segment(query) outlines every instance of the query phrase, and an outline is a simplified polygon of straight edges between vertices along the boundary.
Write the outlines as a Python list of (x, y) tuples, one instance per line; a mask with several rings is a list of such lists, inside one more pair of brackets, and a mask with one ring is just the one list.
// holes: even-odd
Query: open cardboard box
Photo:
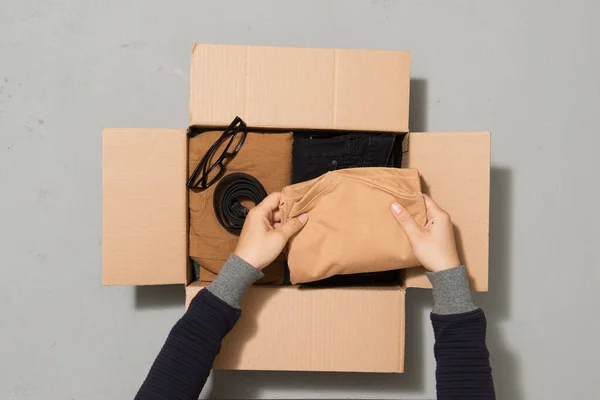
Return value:
[[(410, 68), (409, 52), (257, 47), (214, 45), (194, 45), (191, 70), (190, 116), (192, 126), (225, 127), (238, 114), (253, 128), (326, 129), (405, 133), (408, 129)], [(405, 300), (407, 287), (430, 288), (422, 267), (405, 270), (404, 281), (393, 287), (311, 288), (275, 285), (253, 286), (244, 299), (242, 318), (227, 337), (215, 364), (220, 369), (390, 372), (402, 372), (404, 365)], [(187, 156), (187, 129), (104, 129), (103, 137), (103, 285), (133, 285), (186, 284), (186, 305), (209, 282), (193, 281), (188, 257)], [(488, 291), (488, 256), (490, 137), (488, 132), (411, 133), (403, 141), (403, 166), (419, 169), (424, 190), (452, 215), (462, 260), (467, 266), (472, 290)]]

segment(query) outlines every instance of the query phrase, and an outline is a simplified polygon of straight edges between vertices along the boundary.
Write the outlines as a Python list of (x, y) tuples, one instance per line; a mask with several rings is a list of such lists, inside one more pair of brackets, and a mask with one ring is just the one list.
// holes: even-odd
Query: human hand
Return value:
[(250, 210), (245, 220), (238, 243), (234, 251), (235, 254), (256, 268), (260, 270), (267, 266), (277, 258), (284, 248), (290, 238), (302, 229), (308, 219), (308, 214), (305, 213), (282, 224), (280, 210), (278, 209), (280, 200), (281, 193), (276, 192), (269, 195), (259, 204)]
[(449, 214), (442, 209), (427, 195), (423, 195), (424, 197), (427, 215), (427, 222), (425, 227), (421, 227), (414, 219), (411, 214), (407, 211), (398, 203), (393, 203), (391, 207), (394, 215), (396, 219), (407, 235), (413, 251), (416, 257), (425, 268), (430, 271), (435, 272), (460, 266), (461, 265), (455, 240), (453, 225)]

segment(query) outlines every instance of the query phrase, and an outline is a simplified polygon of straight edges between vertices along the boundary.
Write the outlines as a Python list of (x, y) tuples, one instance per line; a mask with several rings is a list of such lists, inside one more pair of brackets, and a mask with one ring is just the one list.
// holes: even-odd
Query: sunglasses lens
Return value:
[(227, 142), (227, 146), (225, 150), (226, 153), (233, 153), (239, 150), (240, 147), (243, 142), (245, 134), (244, 132), (240, 130), (240, 131), (236, 133), (235, 132), (232, 140), (230, 136), (226, 141)]
[(222, 164), (216, 164), (209, 172), (208, 170), (205, 177), (205, 181), (208, 186), (210, 186), (217, 181), (220, 177), (221, 172), (223, 168)]

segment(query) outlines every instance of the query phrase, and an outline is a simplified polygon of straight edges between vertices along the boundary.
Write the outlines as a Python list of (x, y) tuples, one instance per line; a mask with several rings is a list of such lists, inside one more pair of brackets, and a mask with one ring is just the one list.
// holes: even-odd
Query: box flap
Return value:
[(186, 177), (187, 141), (186, 130), (176, 129), (104, 129), (102, 139), (102, 212), (103, 258), (102, 282), (106, 285), (136, 285), (186, 283), (187, 237), (187, 206)]
[(250, 126), (272, 128), (336, 129), (399, 132), (408, 132), (410, 70), (410, 53), (405, 51), (388, 51), (237, 46), (195, 44), (192, 50), (190, 100), (190, 125), (217, 126), (227, 126), (237, 114)]
[[(225, 337), (221, 351), (215, 362), (215, 368), (220, 369), (375, 372), (402, 372), (404, 360), (404, 331), (405, 289), (398, 287), (366, 288), (301, 289), (296, 286), (255, 286), (250, 288), (243, 301), (242, 317), (231, 332)], [(195, 282), (186, 288), (186, 301), (187, 305), (204, 285), (200, 282)]]
[[(459, 133), (409, 133), (408, 138), (408, 154), (402, 159), (406, 167), (417, 168), (421, 175), (423, 183), (423, 191), (431, 195), (434, 200), (451, 215), (456, 231), (456, 237), (462, 262), (466, 265), (469, 275), (471, 289), (477, 291), (488, 291), (489, 204), (490, 176), (490, 132), (461, 132)], [(432, 287), (425, 275), (423, 268), (413, 268), (406, 271), (406, 286), (428, 288)]]

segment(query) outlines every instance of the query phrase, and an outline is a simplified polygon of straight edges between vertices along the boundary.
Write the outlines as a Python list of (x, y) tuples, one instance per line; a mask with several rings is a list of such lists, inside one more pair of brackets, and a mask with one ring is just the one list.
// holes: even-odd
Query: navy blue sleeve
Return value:
[(436, 374), (438, 400), (458, 400), (473, 399), (484, 400), (495, 399), (495, 394), (489, 359), (489, 354), (486, 344), (486, 319), (484, 313), (480, 308), (470, 312), (459, 314), (445, 315), (431, 314), (435, 338), (434, 351), (437, 363)]
[(209, 375), (215, 358), (220, 350), (222, 341), (225, 336), (233, 327), (241, 315), (241, 311), (230, 306), (207, 290), (201, 290), (192, 301), (187, 311), (172, 329), (164, 345), (152, 366), (148, 375), (135, 398), (140, 400), (153, 399), (197, 399)]

